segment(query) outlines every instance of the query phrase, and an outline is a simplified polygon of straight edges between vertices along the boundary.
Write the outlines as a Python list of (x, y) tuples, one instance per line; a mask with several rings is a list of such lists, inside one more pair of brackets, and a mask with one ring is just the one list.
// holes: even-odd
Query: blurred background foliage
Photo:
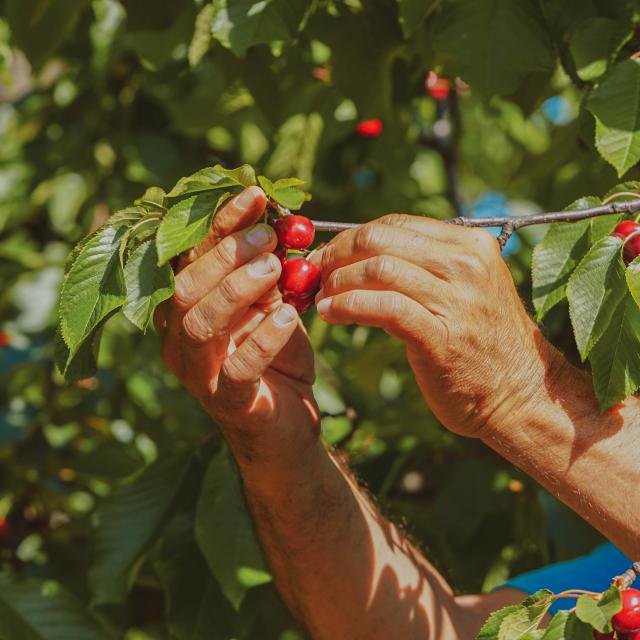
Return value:
[[(253, 542), (237, 481), (215, 427), (161, 364), (156, 334), (141, 335), (122, 317), (106, 328), (98, 376), (66, 388), (52, 365), (52, 341), (56, 301), (65, 259), (74, 243), (153, 184), (169, 189), (179, 178), (207, 165), (252, 163), (269, 178), (296, 176), (306, 179), (313, 198), (302, 211), (319, 219), (366, 221), (393, 210), (433, 216), (517, 214), (562, 208), (581, 195), (604, 193), (617, 182), (614, 169), (594, 152), (594, 118), (582, 107), (585, 83), (577, 23), (606, 24), (613, 34), (596, 64), (633, 51), (636, 4), (622, 1), (502, 0), (497, 52), (483, 48), (483, 2), (386, 0), (234, 1), (1, 0), (0, 9), (0, 638), (13, 640), (28, 621), (45, 638), (76, 638), (297, 640), (305, 637), (282, 606)], [(517, 572), (587, 552), (600, 540), (597, 534), (522, 474), (475, 441), (458, 439), (443, 429), (423, 403), (400, 345), (381, 332), (363, 328), (327, 327), (311, 313), (305, 317), (317, 355), (317, 393), (326, 441), (346, 451), (360, 479), (460, 592), (488, 590)], [(524, 300), (530, 299), (530, 252), (543, 230), (533, 227), (512, 240), (506, 256)], [(543, 329), (573, 357), (563, 306), (551, 314)], [(385, 126), (380, 136), (360, 136), (356, 123), (379, 117)], [(429, 69), (446, 79), (446, 91), (440, 96), (424, 84)]]

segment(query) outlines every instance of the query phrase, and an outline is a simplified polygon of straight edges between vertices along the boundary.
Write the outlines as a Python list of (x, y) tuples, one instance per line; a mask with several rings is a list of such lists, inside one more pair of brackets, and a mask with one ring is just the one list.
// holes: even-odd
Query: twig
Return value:
[[(613, 202), (588, 209), (551, 212), (529, 215), (480, 218), (472, 218), (462, 216), (443, 221), (461, 226), (477, 228), (482, 227), (501, 227), (502, 231), (498, 239), (502, 247), (514, 231), (527, 226), (560, 222), (574, 222), (599, 216), (620, 213), (630, 213), (640, 210), (640, 198), (621, 202)], [(335, 233), (360, 226), (358, 223), (320, 221), (313, 220), (316, 231)]]
[(640, 562), (635, 562), (629, 569), (619, 576), (615, 577), (613, 581), (613, 586), (615, 586), (622, 590), (629, 588), (636, 580), (640, 575)]

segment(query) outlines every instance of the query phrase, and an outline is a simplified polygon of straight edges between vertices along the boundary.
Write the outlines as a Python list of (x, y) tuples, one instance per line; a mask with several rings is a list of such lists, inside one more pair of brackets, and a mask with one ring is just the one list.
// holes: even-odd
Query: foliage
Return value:
[[(305, 637), (282, 607), (260, 558), (234, 473), (216, 429), (160, 363), (157, 337), (147, 329), (154, 305), (171, 294), (173, 283), (167, 261), (203, 234), (218, 203), (253, 178), (248, 171), (225, 173), (224, 167), (256, 166), (271, 197), (320, 219), (364, 221), (395, 209), (450, 218), (461, 200), (468, 215), (481, 215), (486, 203), (518, 212), (560, 209), (590, 193), (605, 199), (611, 191), (635, 192), (638, 168), (636, 25), (637, 1), (502, 0), (242, 1), (152, 3), (148, 0), (3, 0), (0, 17), (0, 260), (0, 327), (11, 343), (0, 352), (0, 517), (7, 516), (13, 534), (0, 551), (2, 587), (0, 636), (53, 638), (54, 621), (65, 637), (270, 639), (292, 640)], [(491, 589), (513, 573), (588, 551), (600, 538), (515, 469), (475, 442), (464, 442), (442, 430), (421, 399), (399, 345), (384, 334), (362, 328), (327, 327), (311, 314), (307, 323), (318, 358), (317, 392), (327, 442), (343, 448), (387, 514), (402, 521), (459, 592)], [(587, 358), (604, 407), (637, 388), (638, 263), (623, 266), (617, 241), (606, 238), (615, 221), (607, 218), (553, 227), (535, 250), (531, 296), (531, 248), (541, 239), (539, 228), (524, 229), (509, 250), (509, 265), (524, 299), (533, 300), (545, 332), (575, 361)], [(447, 103), (434, 101), (424, 90), (424, 75), (430, 68), (447, 78), (461, 77)], [(377, 139), (358, 137), (357, 120), (380, 116), (386, 128)], [(556, 616), (550, 638), (567, 636), (571, 615)], [(293, 175), (304, 181), (313, 201), (285, 180)], [(68, 387), (54, 365), (54, 358), (76, 383)], [(55, 340), (57, 296), (64, 321)], [(454, 134), (442, 141), (443, 122)]]

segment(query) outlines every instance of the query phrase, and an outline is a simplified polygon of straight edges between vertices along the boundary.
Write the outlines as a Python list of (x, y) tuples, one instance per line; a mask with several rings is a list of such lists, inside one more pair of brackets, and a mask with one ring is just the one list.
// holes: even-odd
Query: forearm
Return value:
[(269, 470), (239, 462), (249, 503), (277, 585), (289, 607), (300, 619), (316, 640), (344, 640), (401, 638), (411, 640), (473, 638), (479, 627), (480, 618), (471, 607), (459, 606), (443, 579), (395, 527), (383, 518), (340, 464), (317, 442), (298, 469), (291, 468), (279, 473), (279, 487), (267, 481)]
[(483, 439), (487, 444), (535, 479), (589, 522), (632, 558), (640, 558), (640, 493), (634, 489), (640, 482), (638, 431), (640, 427), (640, 402), (635, 398), (628, 399), (623, 406), (601, 414), (594, 394), (590, 377), (567, 362), (564, 356), (536, 334), (541, 356), (538, 366), (529, 372), (538, 393), (522, 401), (508, 412), (494, 416)]

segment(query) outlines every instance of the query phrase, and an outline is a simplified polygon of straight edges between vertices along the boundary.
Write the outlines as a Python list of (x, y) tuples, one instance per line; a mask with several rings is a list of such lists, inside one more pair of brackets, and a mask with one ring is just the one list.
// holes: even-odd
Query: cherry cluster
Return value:
[(615, 229), (611, 234), (612, 237), (616, 237), (624, 240), (623, 255), (624, 261), (627, 265), (636, 258), (640, 253), (640, 224), (631, 220), (624, 220), (616, 225)]
[(605, 634), (594, 631), (594, 636), (595, 640), (612, 640), (616, 638), (619, 640), (640, 640), (640, 592), (636, 589), (627, 589), (621, 592), (622, 600), (622, 610), (612, 617), (613, 633)]
[(313, 263), (307, 259), (308, 250), (315, 237), (315, 230), (312, 222), (306, 216), (291, 214), (282, 214), (271, 223), (277, 235), (278, 245), (274, 253), (280, 260), (282, 264), (282, 272), (278, 283), (284, 302), (291, 304), (300, 313), (307, 311), (312, 305), (316, 294), (320, 286), (321, 276), (319, 268)]

